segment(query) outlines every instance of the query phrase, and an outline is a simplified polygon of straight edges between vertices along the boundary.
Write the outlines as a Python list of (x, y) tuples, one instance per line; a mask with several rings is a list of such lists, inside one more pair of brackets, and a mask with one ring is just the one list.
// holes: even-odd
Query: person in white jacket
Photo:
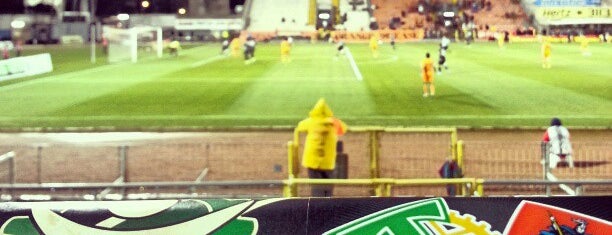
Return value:
[(567, 128), (562, 125), (560, 119), (555, 117), (551, 121), (551, 126), (547, 128), (546, 132), (544, 134), (543, 138), (543, 142), (547, 143), (549, 160), (549, 165), (551, 169), (556, 168), (559, 162), (563, 161), (567, 162), (570, 168), (574, 168), (574, 163), (572, 157), (573, 150), (571, 145), (570, 138), (570, 134)]

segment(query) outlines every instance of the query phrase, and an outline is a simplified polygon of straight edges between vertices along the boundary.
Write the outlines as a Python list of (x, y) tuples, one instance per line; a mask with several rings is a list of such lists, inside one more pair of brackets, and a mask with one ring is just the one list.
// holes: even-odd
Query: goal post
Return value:
[(161, 58), (163, 54), (163, 44), (162, 31), (161, 27), (144, 26), (140, 26), (127, 29), (117, 28), (108, 26), (104, 26), (103, 33), (108, 42), (107, 55), (109, 62), (118, 62), (128, 60), (135, 63), (140, 58), (151, 56)]

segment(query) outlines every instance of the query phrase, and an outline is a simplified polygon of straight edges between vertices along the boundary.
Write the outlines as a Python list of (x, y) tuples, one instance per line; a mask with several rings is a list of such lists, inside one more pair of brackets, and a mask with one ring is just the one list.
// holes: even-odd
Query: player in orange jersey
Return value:
[(433, 83), (434, 81), (434, 66), (433, 62), (430, 57), (430, 53), (428, 51), (426, 54), (426, 58), (422, 60), (421, 67), (421, 71), (423, 82), (423, 97), (434, 96), (435, 94), (435, 87)]

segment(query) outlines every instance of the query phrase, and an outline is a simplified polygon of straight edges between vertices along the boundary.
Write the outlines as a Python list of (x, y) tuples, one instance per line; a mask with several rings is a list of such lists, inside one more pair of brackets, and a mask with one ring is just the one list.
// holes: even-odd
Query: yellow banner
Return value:
[(596, 18), (608, 18), (612, 19), (612, 7), (545, 7), (543, 8), (538, 8), (537, 15), (544, 18), (553, 20), (560, 19), (573, 19)]

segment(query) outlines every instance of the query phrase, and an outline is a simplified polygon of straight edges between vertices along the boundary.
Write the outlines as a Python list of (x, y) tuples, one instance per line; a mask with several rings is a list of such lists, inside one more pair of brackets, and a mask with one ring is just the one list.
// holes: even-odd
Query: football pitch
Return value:
[(426, 98), (422, 97), (422, 81), (420, 75), (420, 63), (426, 52), (431, 52), (433, 60), (437, 62), (438, 48), (436, 43), (400, 43), (394, 51), (389, 44), (381, 44), (379, 58), (374, 58), (366, 44), (348, 44), (363, 80), (358, 79), (346, 56), (337, 56), (334, 44), (298, 42), (293, 46), (290, 63), (281, 63), (279, 42), (259, 43), (256, 52), (256, 62), (245, 66), (242, 58), (219, 56), (220, 44), (206, 44), (182, 50), (177, 58), (166, 55), (161, 59), (144, 59), (134, 64), (108, 64), (100, 60), (94, 66), (89, 63), (88, 48), (64, 48), (50, 47), (27, 52), (51, 52), (56, 71), (45, 76), (0, 83), (0, 129), (39, 128), (106, 128), (120, 130), (145, 130), (183, 128), (280, 127), (294, 126), (305, 117), (319, 98), (325, 98), (335, 115), (351, 125), (392, 126), (542, 127), (548, 125), (550, 118), (558, 116), (569, 126), (610, 128), (612, 123), (612, 44), (592, 43), (589, 48), (593, 55), (583, 57), (578, 44), (552, 44), (552, 69), (541, 68), (540, 43), (507, 44), (503, 50), (494, 43), (478, 43), (468, 46), (462, 43), (452, 43), (446, 60), (450, 70), (435, 75), (436, 96)]

